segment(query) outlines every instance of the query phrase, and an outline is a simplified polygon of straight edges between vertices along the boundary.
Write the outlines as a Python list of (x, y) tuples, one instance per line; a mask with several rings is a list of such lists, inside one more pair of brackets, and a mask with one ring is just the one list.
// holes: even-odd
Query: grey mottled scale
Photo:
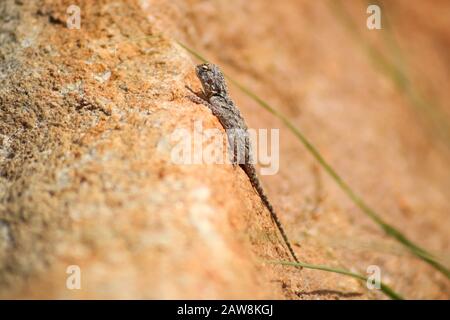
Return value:
[(204, 104), (210, 108), (214, 116), (216, 116), (225, 130), (227, 134), (232, 163), (241, 167), (248, 176), (253, 187), (258, 193), (262, 201), (269, 211), (280, 232), (287, 247), (294, 260), (298, 262), (297, 258), (279, 219), (275, 212), (264, 191), (257, 175), (255, 167), (252, 162), (251, 145), (246, 123), (241, 115), (239, 110), (229, 96), (225, 79), (221, 71), (216, 65), (210, 64), (201, 64), (196, 67), (196, 73), (203, 87), (203, 100), (195, 99), (194, 100)]

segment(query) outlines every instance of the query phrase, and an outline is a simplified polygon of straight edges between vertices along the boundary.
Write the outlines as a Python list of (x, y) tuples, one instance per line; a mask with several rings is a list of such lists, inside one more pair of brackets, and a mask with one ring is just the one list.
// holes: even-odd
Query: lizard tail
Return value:
[(242, 165), (243, 170), (244, 170), (251, 181), (252, 186), (255, 188), (267, 209), (268, 209), (270, 213), (272, 218), (276, 225), (291, 255), (295, 262), (300, 263), (293, 249), (289, 240), (279, 219), (267, 197), (260, 183), (258, 177), (257, 179), (256, 171), (253, 165)]

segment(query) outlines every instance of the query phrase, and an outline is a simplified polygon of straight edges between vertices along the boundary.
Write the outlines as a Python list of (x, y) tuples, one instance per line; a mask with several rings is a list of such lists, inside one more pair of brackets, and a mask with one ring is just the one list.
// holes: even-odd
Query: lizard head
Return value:
[(201, 64), (196, 67), (196, 73), (202, 85), (206, 98), (210, 98), (213, 96), (220, 96), (226, 98), (228, 95), (228, 91), (223, 73), (221, 71), (216, 65), (212, 64), (204, 63), (206, 64)]

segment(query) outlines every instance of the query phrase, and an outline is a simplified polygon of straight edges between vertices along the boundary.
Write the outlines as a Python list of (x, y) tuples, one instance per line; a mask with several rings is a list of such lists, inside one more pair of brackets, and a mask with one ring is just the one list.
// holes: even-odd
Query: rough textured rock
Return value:
[[(420, 124), (401, 95), (384, 76), (376, 73), (324, 4), (315, 5), (306, 1), (288, 1), (270, 11), (264, 1), (211, 2), (207, 1), (81, 1), (81, 30), (66, 28), (67, 10), (73, 1), (29, 1), (1, 1), (0, 7), (0, 296), (11, 298), (337, 298), (382, 298), (381, 293), (367, 290), (362, 282), (336, 275), (265, 264), (263, 260), (288, 259), (274, 227), (243, 172), (226, 165), (174, 165), (170, 160), (170, 134), (178, 127), (193, 128), (194, 121), (201, 119), (205, 128), (216, 128), (220, 125), (206, 108), (189, 102), (185, 85), (199, 88), (192, 69), (195, 62), (174, 40), (186, 40), (236, 76), (241, 77), (297, 122), (338, 169), (378, 210), (415, 240), (445, 256), (450, 246), (447, 160), (422, 134)], [(232, 92), (253, 128), (281, 128), (281, 163), (279, 175), (263, 178), (270, 197), (285, 224), (302, 261), (346, 267), (364, 273), (368, 265), (380, 265), (384, 280), (409, 298), (449, 298), (449, 282), (425, 264), (409, 256), (358, 211), (329, 180), (282, 125), (237, 91)], [(75, 264), (81, 268), (82, 290), (67, 290), (67, 267)], [(436, 70), (446, 70), (448, 63), (439, 51), (418, 50), (412, 61), (434, 53)], [(436, 20), (434, 26), (418, 30), (424, 37), (428, 32), (449, 40), (444, 21)], [(430, 9), (426, 6), (412, 13), (423, 27)], [(448, 99), (447, 91), (433, 92), (438, 99)], [(403, 10), (401, 1), (392, 9), (395, 14)], [(434, 79), (445, 79), (445, 75), (435, 70)], [(280, 38), (293, 40), (281, 44)]]
[[(398, 228), (417, 243), (439, 255), (446, 265), (450, 265), (450, 227), (448, 194), (450, 178), (448, 149), (441, 148), (441, 141), (406, 93), (393, 82), (383, 68), (366, 53), (363, 40), (372, 43), (390, 60), (407, 69), (415, 90), (421, 92), (429, 103), (423, 109), (428, 113), (436, 112), (434, 102), (442, 108), (441, 117), (449, 127), (450, 111), (448, 107), (450, 92), (441, 84), (449, 81), (448, 45), (450, 37), (450, 22), (443, 13), (450, 9), (447, 1), (383, 1), (383, 19), (389, 17), (392, 30), (388, 29), (387, 20), (383, 20), (383, 31), (371, 31), (366, 28), (367, 3), (363, 1), (339, 1), (349, 14), (349, 18), (343, 17), (332, 3), (337, 1), (284, 1), (269, 8), (266, 1), (153, 1), (151, 7), (160, 28), (183, 40), (223, 67), (228, 74), (246, 84), (262, 97), (284, 112), (303, 132), (342, 176), (384, 219)], [(302, 246), (297, 252), (302, 261), (342, 267), (364, 273), (370, 265), (379, 266), (384, 280), (407, 298), (449, 298), (450, 282), (435, 270), (409, 254), (356, 208), (281, 123), (268, 114), (235, 87), (231, 93), (238, 102), (251, 128), (280, 128), (280, 171), (276, 176), (263, 178), (272, 200), (288, 226), (291, 239)], [(285, 282), (285, 295), (291, 298), (313, 299), (382, 298), (380, 294), (344, 277), (305, 269), (301, 274), (300, 282), (276, 275)], [(401, 49), (398, 53), (390, 37), (397, 40)], [(351, 18), (354, 24), (350, 30), (346, 27)], [(362, 38), (354, 37), (356, 31)]]
[[(140, 7), (129, 2), (87, 1), (82, 4), (82, 29), (70, 30), (65, 27), (67, 1), (46, 1), (34, 4), (20, 4), (10, 1), (1, 4), (2, 15), (1, 142), (1, 210), (0, 293), (7, 297), (70, 298), (200, 298), (275, 297), (274, 293), (268, 293), (256, 266), (246, 233), (250, 215), (258, 211), (271, 233), (275, 233), (243, 176), (227, 166), (175, 165), (170, 163), (170, 133), (177, 127), (191, 128), (195, 119), (205, 119), (204, 125), (213, 127), (219, 125), (208, 110), (185, 99), (185, 83), (195, 87), (192, 61), (183, 50), (172, 41), (154, 33)], [(67, 290), (66, 284), (68, 265), (77, 265), (81, 268), (82, 290)]]

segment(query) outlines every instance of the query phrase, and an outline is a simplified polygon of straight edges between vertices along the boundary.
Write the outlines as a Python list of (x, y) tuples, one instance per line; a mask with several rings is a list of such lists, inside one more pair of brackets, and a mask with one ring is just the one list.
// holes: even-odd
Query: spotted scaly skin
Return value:
[(269, 211), (287, 247), (295, 262), (299, 262), (279, 219), (267, 197), (257, 176), (255, 167), (252, 162), (251, 147), (247, 126), (239, 110), (230, 97), (224, 76), (220, 69), (215, 64), (201, 64), (196, 67), (196, 74), (202, 84), (203, 90), (202, 97), (194, 97), (193, 101), (207, 105), (217, 118), (227, 133), (229, 146), (229, 152), (233, 165), (239, 165), (247, 175), (253, 187), (258, 193), (262, 201)]

